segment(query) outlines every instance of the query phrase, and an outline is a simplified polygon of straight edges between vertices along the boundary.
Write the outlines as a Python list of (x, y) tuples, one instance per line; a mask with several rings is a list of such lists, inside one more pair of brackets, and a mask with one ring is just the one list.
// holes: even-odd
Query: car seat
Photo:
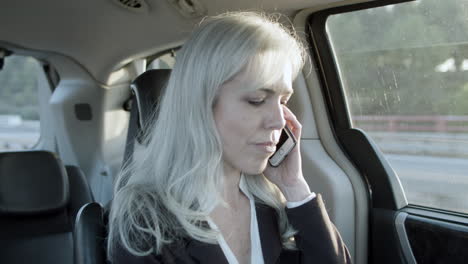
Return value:
[(73, 263), (73, 244), (72, 233), (75, 217), (80, 207), (84, 204), (93, 201), (91, 191), (81, 170), (73, 166), (64, 167), (61, 162), (55, 154), (47, 151), (0, 152), (0, 263), (9, 264), (35, 263), (39, 264), (46, 263)]

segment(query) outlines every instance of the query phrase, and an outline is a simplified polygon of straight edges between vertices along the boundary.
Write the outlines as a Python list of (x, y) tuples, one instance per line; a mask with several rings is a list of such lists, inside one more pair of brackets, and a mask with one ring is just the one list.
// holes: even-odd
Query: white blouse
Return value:
[[(264, 264), (264, 262), (260, 238), (257, 219), (254, 198), (248, 190), (244, 179), (244, 175), (242, 173), (239, 185), (240, 190), (246, 195), (250, 202), (251, 218), (250, 224), (251, 244), (251, 259), (250, 263), (255, 264)], [(229, 264), (239, 264), (239, 263), (231, 249), (229, 247), (222, 235), (220, 231), (217, 240)], [(313, 193), (302, 201), (294, 202), (287, 202), (286, 205), (289, 208), (294, 208), (299, 206), (315, 198), (317, 196)], [(215, 224), (209, 217), (208, 222), (211, 228), (219, 231), (218, 227)]]

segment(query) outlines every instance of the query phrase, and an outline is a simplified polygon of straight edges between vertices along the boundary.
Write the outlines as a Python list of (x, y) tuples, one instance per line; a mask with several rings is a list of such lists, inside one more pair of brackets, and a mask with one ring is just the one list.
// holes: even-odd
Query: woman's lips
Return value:
[(276, 150), (276, 144), (273, 142), (262, 142), (260, 143), (256, 143), (255, 146), (259, 149), (267, 153), (274, 153)]

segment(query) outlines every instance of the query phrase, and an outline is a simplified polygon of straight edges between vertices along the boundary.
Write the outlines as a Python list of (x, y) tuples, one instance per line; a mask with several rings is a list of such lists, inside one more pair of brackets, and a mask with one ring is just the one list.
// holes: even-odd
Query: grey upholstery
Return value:
[(73, 243), (72, 236), (73, 224), (77, 211), (84, 203), (92, 202), (92, 196), (84, 176), (78, 168), (71, 166), (65, 168), (60, 161), (53, 153), (45, 151), (26, 151), (24, 152), (16, 152), (0, 153), (0, 263), (4, 264), (39, 263), (73, 263)]
[(66, 167), (66, 171), (68, 175), (69, 182), (70, 188), (70, 196), (69, 211), (71, 215), (75, 218), (78, 212), (83, 205), (94, 201), (94, 197), (93, 197), (91, 189), (84, 174), (81, 169), (75, 166), (71, 166), (67, 165)]
[(137, 112), (138, 113), (137, 120), (130, 120), (130, 122), (136, 122), (138, 127), (137, 137), (136, 139), (141, 143), (140, 135), (144, 134), (146, 128), (153, 117), (153, 114), (168, 80), (170, 76), (171, 70), (167, 69), (153, 69), (145, 72), (140, 75), (132, 82), (131, 86), (133, 97), (133, 103), (132, 107), (136, 106)]
[(130, 117), (123, 162), (122, 163), (123, 165), (130, 161), (133, 157), (135, 140), (141, 144), (145, 145), (143, 135), (145, 134), (147, 127), (151, 122), (152, 118), (156, 118), (156, 106), (170, 76), (171, 70), (167, 69), (152, 69), (154, 70), (149, 70), (143, 73), (134, 80), (131, 85), (132, 95), (129, 100), (131, 109), (130, 110)]
[(106, 263), (105, 244), (106, 230), (103, 209), (99, 203), (88, 203), (81, 208), (77, 215), (74, 233), (74, 256), (75, 264), (99, 264)]
[(32, 215), (44, 213), (52, 213), (63, 209), (69, 201), (69, 185), (67, 175), (63, 166), (51, 152), (40, 151), (42, 152), (13, 152), (0, 154), (0, 186), (1, 190), (0, 209), (0, 213), (4, 215)]

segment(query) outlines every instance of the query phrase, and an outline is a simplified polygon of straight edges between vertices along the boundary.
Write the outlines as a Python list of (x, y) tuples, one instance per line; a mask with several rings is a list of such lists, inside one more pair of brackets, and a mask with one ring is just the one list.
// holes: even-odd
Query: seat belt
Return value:
[(135, 142), (138, 129), (138, 106), (136, 101), (136, 97), (133, 91), (132, 90), (132, 95), (129, 101), (130, 113), (129, 124), (126, 141), (125, 148), (124, 157), (123, 159), (121, 168), (122, 168), (128, 163), (132, 161), (133, 157)]

